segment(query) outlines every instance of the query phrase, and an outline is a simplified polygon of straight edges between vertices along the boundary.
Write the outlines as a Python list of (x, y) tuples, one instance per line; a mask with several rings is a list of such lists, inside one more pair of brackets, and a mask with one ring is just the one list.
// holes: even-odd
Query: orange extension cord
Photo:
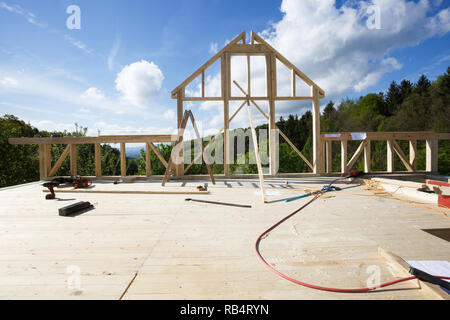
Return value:
[[(294, 283), (307, 287), (314, 289), (342, 293), (361, 293), (375, 290), (376, 289), (389, 286), (398, 283), (415, 279), (418, 277), (412, 276), (399, 279), (383, 283), (378, 286), (371, 287), (357, 288), (337, 288), (320, 286), (300, 281), (290, 277), (284, 274), (277, 270), (268, 263), (261, 254), (259, 250), (259, 245), (261, 241), (269, 232), (273, 230), (285, 221), (306, 207), (323, 194), (324, 192), (320, 191), (315, 194), (313, 198), (299, 208), (280, 220), (260, 234), (255, 243), (255, 250), (258, 257), (266, 267), (267, 267), (273, 272), (283, 278)], [(325, 187), (329, 187), (337, 181), (342, 179), (342, 174), (341, 177), (333, 181)], [(450, 277), (440, 276), (434, 276), (442, 279), (450, 279)]]

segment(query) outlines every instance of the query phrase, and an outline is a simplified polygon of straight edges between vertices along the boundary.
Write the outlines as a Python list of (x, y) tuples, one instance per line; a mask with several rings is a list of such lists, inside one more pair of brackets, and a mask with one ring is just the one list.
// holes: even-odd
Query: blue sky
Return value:
[[(448, 1), (417, 1), (395, 0), (357, 1), (305, 0), (301, 2), (293, 0), (277, 1), (194, 1), (24, 1), (0, 0), (0, 114), (14, 114), (41, 129), (72, 130), (75, 122), (88, 127), (90, 135), (97, 135), (98, 129), (103, 134), (148, 134), (172, 131), (176, 127), (175, 119), (176, 101), (170, 98), (170, 91), (193, 72), (228, 41), (244, 30), (258, 32), (324, 89), (328, 96), (320, 102), (324, 105), (331, 99), (338, 101), (345, 97), (357, 97), (366, 93), (384, 91), (392, 80), (399, 81), (405, 78), (415, 81), (423, 72), (431, 79), (444, 72), (450, 63), (450, 17)], [(213, 104), (190, 104), (205, 133), (212, 133), (221, 126), (221, 107)], [(66, 20), (71, 15), (65, 12), (69, 5), (77, 5), (81, 11), (81, 29), (67, 29)], [(381, 27), (369, 30), (366, 23), (369, 5), (379, 6)], [(293, 113), (302, 114), (310, 105), (298, 104), (279, 105), (277, 116)], [(217, 91), (217, 71), (211, 71), (211, 92)], [(246, 117), (236, 119), (236, 126), (245, 125)], [(243, 78), (237, 71), (236, 78)], [(279, 86), (284, 83), (281, 75)]]

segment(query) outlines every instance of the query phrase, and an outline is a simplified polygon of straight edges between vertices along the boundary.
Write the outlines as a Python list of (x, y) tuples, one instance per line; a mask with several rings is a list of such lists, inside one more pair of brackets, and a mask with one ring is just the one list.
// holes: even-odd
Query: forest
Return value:
[[(345, 99), (337, 104), (330, 100), (321, 113), (321, 132), (342, 132), (355, 131), (359, 132), (380, 131), (417, 131), (450, 132), (450, 66), (445, 73), (432, 82), (423, 75), (414, 83), (404, 79), (400, 83), (392, 82), (386, 92), (371, 93), (356, 99)], [(39, 130), (26, 123), (13, 115), (5, 115), (0, 118), (0, 187), (4, 187), (39, 180), (39, 171), (38, 147), (34, 145), (10, 145), (7, 139), (11, 137), (48, 137), (55, 134), (63, 136), (85, 136), (88, 128), (76, 125), (76, 132), (51, 132)], [(312, 125), (312, 113), (308, 111), (302, 115), (290, 115), (286, 118), (280, 118), (276, 124), (308, 159), (312, 159), (311, 139)], [(279, 172), (310, 172), (309, 168), (288, 144), (280, 137), (279, 152)], [(103, 175), (120, 175), (120, 151), (109, 144), (101, 144), (101, 162)], [(78, 145), (77, 149), (78, 175), (94, 175), (94, 145)], [(372, 157), (372, 171), (386, 171), (386, 141), (372, 141), (371, 147)], [(450, 140), (441, 140), (439, 144), (439, 174), (450, 175)], [(127, 175), (145, 175), (145, 150), (142, 149), (138, 158), (127, 158)], [(257, 173), (256, 164), (232, 164), (230, 167), (231, 173)], [(418, 141), (417, 170), (425, 170), (425, 141)], [(152, 150), (151, 154), (152, 174), (157, 175), (164, 174), (165, 168)], [(333, 171), (340, 171), (340, 150), (337, 143), (333, 147)], [(169, 144), (160, 144), (156, 147), (167, 161), (173, 147)], [(194, 164), (186, 174), (208, 173), (204, 164)], [(54, 161), (62, 154), (65, 145), (52, 145), (51, 151)], [(66, 159), (56, 174), (64, 176), (70, 175), (69, 160)], [(394, 165), (394, 170), (401, 171), (406, 170), (397, 156)], [(358, 141), (349, 141), (348, 154), (351, 155), (357, 147)], [(213, 174), (223, 173), (223, 165), (213, 163)], [(400, 145), (407, 155), (408, 141), (399, 141)], [(252, 154), (247, 145), (245, 157), (247, 161)], [(354, 165), (359, 169), (363, 168), (362, 158)], [(267, 124), (256, 128), (267, 128)]]

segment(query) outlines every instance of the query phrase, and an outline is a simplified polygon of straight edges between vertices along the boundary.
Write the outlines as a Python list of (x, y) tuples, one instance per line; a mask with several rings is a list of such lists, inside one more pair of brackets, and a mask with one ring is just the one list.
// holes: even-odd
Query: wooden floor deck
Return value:
[[(319, 188), (332, 178), (311, 178), (269, 179), (266, 183), (271, 203), (262, 204), (257, 180), (218, 180), (216, 186), (209, 185), (210, 195), (179, 195), (81, 194), (62, 193), (56, 196), (61, 200), (45, 200), (41, 185), (33, 184), (0, 190), (0, 299), (190, 299), (421, 299), (430, 298), (418, 289), (416, 280), (396, 285), (387, 290), (361, 294), (345, 294), (320, 291), (296, 285), (273, 274), (259, 261), (254, 251), (255, 240), (262, 231), (307, 201), (303, 199), (287, 203), (275, 200), (304, 193), (284, 186), (285, 180)], [(450, 220), (440, 213), (400, 201), (372, 196), (363, 186), (345, 185), (345, 190), (327, 194), (271, 232), (261, 243), (261, 252), (268, 261), (282, 272), (303, 281), (326, 286), (351, 288), (365, 286), (374, 265), (380, 269), (381, 282), (392, 280), (400, 275), (386, 261), (378, 257), (378, 247), (382, 247), (399, 255), (406, 260), (450, 260), (450, 243), (421, 230), (450, 227)], [(58, 217), (58, 208), (77, 201), (89, 201), (95, 205), (95, 209), (74, 217)], [(161, 190), (160, 183), (153, 182), (114, 185), (110, 182), (96, 183), (96, 188), (120, 190)], [(252, 205), (252, 209), (230, 207), (184, 201), (187, 197)], [(193, 190), (201, 181), (183, 182), (169, 182), (166, 190)], [(437, 209), (437, 205), (425, 205)]]

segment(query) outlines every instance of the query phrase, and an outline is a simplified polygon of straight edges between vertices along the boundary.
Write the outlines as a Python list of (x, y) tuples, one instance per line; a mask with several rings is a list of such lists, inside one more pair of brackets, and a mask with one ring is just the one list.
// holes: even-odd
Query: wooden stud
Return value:
[(248, 111), (251, 130), (252, 134), (253, 144), (255, 155), (255, 156), (257, 163), (259, 182), (262, 195), (263, 202), (266, 203), (267, 201), (266, 197), (266, 193), (262, 169), (259, 152), (257, 137), (253, 121), (251, 106), (247, 104), (247, 107)]
[(127, 167), (126, 162), (126, 145), (123, 141), (120, 145), (120, 162), (121, 172), (121, 176), (126, 176), (126, 171)]
[(101, 145), (98, 143), (97, 142), (94, 146), (95, 152), (95, 174), (97, 178), (101, 177), (102, 176), (101, 159)]
[(417, 169), (416, 167), (417, 149), (417, 140), (410, 140), (409, 143), (409, 162), (414, 172)]
[(215, 184), (215, 180), (209, 163), (204, 152), (204, 148), (202, 143), (202, 139), (198, 130), (193, 114), (191, 110), (189, 110), (189, 114), (197, 139), (198, 144), (201, 146), (201, 152), (203, 156), (208, 173), (210, 177), (211, 181), (213, 185)]
[[(184, 87), (178, 91), (177, 98), (177, 121), (178, 135), (179, 141), (176, 143), (183, 143), (183, 133), (181, 127), (181, 126), (183, 119), (184, 114), (183, 107), (183, 99), (185, 95), (185, 91)], [(180, 163), (175, 166), (176, 176), (180, 177), (184, 175), (184, 161), (180, 161)], [(180, 148), (180, 152), (177, 156), (177, 159), (184, 159), (183, 148)], [(176, 145), (174, 145), (175, 149)]]
[(320, 104), (318, 88), (311, 86), (311, 95), (313, 98), (313, 108), (312, 117), (313, 127), (312, 131), (313, 137), (313, 146), (312, 144), (313, 152), (313, 159), (314, 173), (319, 174), (323, 173), (323, 154), (321, 153), (320, 138)]
[(145, 148), (146, 154), (146, 175), (147, 177), (151, 176), (151, 148), (148, 142), (146, 144), (146, 150)]
[(294, 97), (296, 96), (296, 76), (295, 71), (293, 68), (291, 71), (291, 96)]
[(393, 155), (394, 151), (394, 146), (393, 141), (395, 140), (389, 139), (391, 140), (387, 140), (387, 172), (393, 172), (394, 168), (394, 159)]
[(76, 176), (77, 174), (77, 145), (75, 144), (70, 144), (70, 171), (72, 176)]
[(45, 145), (39, 145), (38, 149), (39, 163), (39, 167), (40, 179), (42, 180), (46, 178), (47, 176), (45, 168)]
[(363, 140), (348, 163), (347, 164), (347, 169), (351, 169), (363, 151), (368, 142), (368, 140)]
[(426, 171), (431, 172), (437, 172), (438, 170), (438, 149), (437, 140), (435, 139), (427, 139), (426, 142)]
[(205, 72), (206, 71), (202, 70), (201, 77), (201, 95), (203, 99), (205, 96)]
[(332, 173), (332, 141), (327, 141), (325, 142), (326, 146), (326, 172), (328, 173)]
[(364, 148), (364, 171), (365, 173), (369, 173), (371, 170), (371, 141), (369, 140), (367, 140), (367, 142)]
[(395, 140), (393, 140), (394, 149), (397, 154), (402, 162), (410, 173), (414, 171), (406, 157), (401, 148)]
[(341, 143), (341, 173), (346, 173), (347, 171), (347, 140), (342, 140)]
[(46, 144), (45, 147), (45, 167), (44, 169), (46, 177), (49, 177), (49, 173), (50, 173), (52, 167), (51, 164), (52, 160), (51, 153), (51, 144)]
[(65, 149), (63, 151), (61, 155), (49, 173), (49, 177), (51, 177), (55, 175), (57, 171), (61, 166), (63, 162), (67, 157), (69, 154), (71, 149), (70, 145), (67, 145)]
[(229, 100), (231, 88), (230, 85), (231, 81), (230, 76), (231, 78), (230, 55), (225, 52), (221, 59), (221, 79), (222, 95), (224, 103), (224, 143), (223, 147), (224, 167), (224, 174), (227, 178), (230, 173), (230, 169), (229, 164), (230, 164), (229, 127)]
[(168, 167), (168, 163), (160, 153), (154, 144), (150, 142), (151, 143), (148, 143), (150, 147), (164, 166), (166, 168)]

